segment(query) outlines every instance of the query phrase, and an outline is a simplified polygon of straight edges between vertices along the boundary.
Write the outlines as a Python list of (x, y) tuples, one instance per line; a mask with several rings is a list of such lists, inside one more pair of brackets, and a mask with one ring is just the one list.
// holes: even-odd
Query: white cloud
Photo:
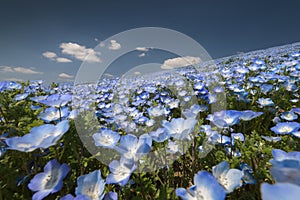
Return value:
[(61, 50), (62, 48), (62, 53), (69, 55), (70, 55), (81, 61), (85, 61), (93, 63), (94, 62), (101, 62), (101, 60), (99, 56), (100, 53), (95, 51), (94, 50), (90, 48), (86, 48), (85, 46), (80, 45), (76, 43), (69, 42), (67, 43), (61, 43), (60, 46)]
[(75, 77), (72, 75), (70, 75), (66, 73), (61, 73), (57, 76), (60, 78), (62, 78), (71, 79)]
[(0, 66), (1, 72), (5, 73), (8, 72), (14, 72), (14, 69), (12, 67), (6, 66)]
[(45, 58), (51, 59), (49, 60), (55, 61), (59, 63), (69, 63), (73, 61), (67, 58), (59, 57), (57, 57), (57, 54), (53, 52), (47, 51), (42, 54)]
[(165, 60), (162, 66), (160, 67), (163, 69), (172, 69), (178, 67), (183, 67), (200, 63), (201, 61), (202, 60), (198, 57), (187, 56), (183, 57), (178, 57), (170, 59)]
[(57, 60), (56, 61), (59, 63), (69, 63), (73, 61), (67, 58), (59, 57), (55, 59)]
[(147, 54), (144, 53), (142, 53), (137, 56), (139, 57), (143, 57)]
[(1, 66), (0, 67), (0, 71), (3, 73), (8, 73), (6, 72), (14, 73), (18, 72), (16, 73), (29, 74), (43, 74), (43, 72), (39, 72), (29, 68), (19, 67), (2, 66)]
[(115, 40), (110, 40), (110, 46), (108, 48), (111, 50), (117, 50), (121, 48), (121, 44), (120, 44)]
[(42, 55), (47, 58), (49, 59), (53, 59), (57, 57), (56, 53), (48, 51), (47, 51), (42, 54)]
[(145, 52), (149, 51), (149, 48), (143, 47), (137, 47), (136, 50), (140, 51), (144, 51)]
[(15, 69), (14, 67), (14, 71), (21, 73), (28, 74), (42, 74), (42, 72), (35, 71), (31, 69), (27, 68), (20, 67), (16, 67)]

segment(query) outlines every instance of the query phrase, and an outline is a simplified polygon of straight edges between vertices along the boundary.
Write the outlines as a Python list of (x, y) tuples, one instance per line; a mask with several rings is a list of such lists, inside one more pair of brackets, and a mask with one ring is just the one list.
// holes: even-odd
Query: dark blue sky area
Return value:
[[(169, 28), (184, 33), (199, 42), (213, 58), (228, 56), (240, 51), (244, 52), (296, 42), (300, 41), (300, 1), (273, 1), (269, 0), (263, 1), (241, 1), (225, 0), (197, 1), (115, 1), (111, 0), (103, 1), (37, 1), (1, 0), (0, 5), (0, 64), (2, 68), (1, 79), (16, 78), (14, 79), (44, 78), (46, 74), (54, 80), (59, 74), (64, 73), (74, 77), (82, 61), (74, 58), (71, 54), (62, 54), (60, 46), (63, 43), (72, 42), (93, 49), (101, 41), (115, 34), (129, 29), (148, 26)], [(46, 58), (42, 54), (47, 51), (54, 52), (57, 57), (64, 57), (70, 61), (58, 62)], [(23, 73), (17, 68), (27, 68), (35, 72)], [(12, 67), (7, 69), (3, 71), (3, 66)]]

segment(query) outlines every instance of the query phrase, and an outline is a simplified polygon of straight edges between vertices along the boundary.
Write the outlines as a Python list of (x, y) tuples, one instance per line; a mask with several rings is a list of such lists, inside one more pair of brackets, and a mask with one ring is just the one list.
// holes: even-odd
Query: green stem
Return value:
[(1, 105), (0, 107), (0, 112), (4, 119), (6, 125), (7, 123), (8, 125), (8, 120), (5, 115), (3, 111)]

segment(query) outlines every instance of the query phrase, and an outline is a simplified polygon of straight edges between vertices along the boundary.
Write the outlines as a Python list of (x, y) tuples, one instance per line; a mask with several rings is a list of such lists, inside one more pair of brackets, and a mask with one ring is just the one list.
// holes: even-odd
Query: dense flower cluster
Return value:
[[(62, 200), (81, 199), (130, 199), (136, 196), (146, 199), (223, 199), (228, 198), (235, 199), (250, 188), (255, 199), (259, 198), (259, 187), (263, 199), (292, 199), (299, 194), (300, 176), (300, 153), (296, 151), (300, 148), (299, 140), (300, 134), (300, 104), (299, 100), (300, 74), (300, 54), (297, 45), (291, 45), (220, 59), (213, 66), (210, 62), (202, 63), (199, 69), (191, 66), (157, 73), (147, 76), (135, 76), (123, 78), (104, 78), (99, 84), (85, 84), (73, 86), (69, 84), (49, 85), (39, 80), (26, 83), (8, 82), (0, 82), (0, 124), (0, 153), (1, 173), (6, 173), (17, 164), (21, 169), (11, 171), (22, 174), (22, 178), (18, 177), (15, 186), (27, 185), (26, 193), (22, 194), (15, 192), (10, 199), (26, 199), (30, 194), (34, 200), (43, 199), (48, 196)], [(12, 190), (11, 183), (2, 182), (9, 178), (0, 180), (0, 194), (5, 195), (1, 188), (8, 187), (7, 191)], [(107, 166), (100, 164), (95, 158), (107, 155)], [(86, 133), (79, 138), (75, 129), (75, 122)], [(15, 155), (24, 162), (31, 162), (23, 164), (13, 161)], [(99, 152), (91, 156), (87, 149)], [(92, 121), (97, 121), (97, 126), (89, 125)], [(267, 171), (270, 165), (270, 175)]]

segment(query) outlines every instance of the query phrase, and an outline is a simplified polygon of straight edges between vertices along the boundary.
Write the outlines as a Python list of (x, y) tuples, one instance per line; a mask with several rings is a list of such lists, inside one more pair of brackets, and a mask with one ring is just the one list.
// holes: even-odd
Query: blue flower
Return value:
[(104, 195), (104, 193), (105, 181), (102, 179), (100, 170), (96, 170), (86, 175), (83, 175), (77, 178), (77, 186), (75, 190), (75, 192), (76, 196), (83, 195), (87, 196), (88, 197), (93, 200), (99, 199), (99, 200), (103, 199)]
[(273, 159), (269, 160), (272, 165), (272, 167), (270, 171), (273, 178), (274, 178), (275, 182), (287, 182), (295, 184), (300, 186), (300, 152), (290, 152), (288, 153), (284, 151), (278, 149), (274, 149), (272, 152), (273, 156)]
[(231, 133), (231, 138), (232, 142), (231, 140), (232, 145), (234, 145), (234, 141), (237, 140), (241, 141), (242, 143), (244, 140), (245, 139), (243, 134), (241, 133)]
[(30, 100), (36, 102), (36, 103), (40, 103), (40, 101), (44, 100), (49, 96), (47, 95), (43, 96), (31, 97)]
[(179, 118), (174, 118), (170, 121), (172, 122), (169, 122), (165, 120), (162, 122), (162, 126), (166, 129), (170, 136), (176, 139), (181, 140), (186, 139), (191, 140), (190, 135), (193, 130), (195, 125), (197, 122), (198, 121), (192, 118), (187, 119)]
[(300, 108), (292, 108), (291, 111), (298, 114), (299, 116), (300, 114)]
[(188, 109), (186, 109), (183, 111), (183, 115), (187, 118), (196, 118), (198, 114), (201, 110), (201, 107), (198, 105), (195, 104), (193, 105)]
[(94, 200), (89, 197), (85, 195), (79, 195), (75, 197), (73, 195), (69, 194), (66, 195), (59, 199), (62, 200)]
[(267, 141), (276, 143), (277, 142), (281, 140), (283, 138), (279, 137), (265, 136), (260, 136)]
[(69, 123), (66, 119), (57, 124), (58, 125), (47, 124), (32, 128), (30, 132), (30, 133), (27, 134), (21, 137), (16, 136), (18, 137), (7, 138), (5, 141), (8, 146), (8, 149), (11, 149), (26, 152), (30, 152), (38, 148), (48, 148), (51, 146), (56, 144), (58, 140), (62, 137), (64, 133), (68, 131), (69, 127)]
[(225, 189), (226, 194), (227, 193), (230, 193), (236, 188), (241, 186), (242, 185), (242, 181), (241, 180), (243, 176), (243, 174), (241, 170), (235, 169), (230, 169), (229, 165), (227, 161), (224, 161), (213, 167), (212, 170), (214, 176), (218, 181)]
[(128, 181), (131, 175), (136, 168), (136, 166), (132, 160), (128, 160), (122, 157), (121, 157), (120, 161), (114, 160), (109, 164), (109, 168), (111, 173), (107, 176), (106, 181), (107, 184), (111, 184), (113, 183), (121, 185), (119, 186), (124, 186)]
[(168, 139), (169, 139), (170, 135), (169, 134), (166, 130), (165, 128), (158, 128), (160, 129), (155, 130), (157, 131), (151, 132), (149, 134), (155, 142), (159, 142), (157, 143), (163, 142)]
[(16, 95), (15, 100), (16, 101), (24, 100), (26, 98), (28, 98), (26, 97), (30, 94), (28, 93), (23, 93), (25, 94), (20, 94)]
[(66, 164), (64, 164), (60, 165), (56, 159), (52, 159), (54, 160), (51, 160), (46, 164), (44, 168), (44, 172), (36, 174), (33, 179), (32, 179), (28, 185), (28, 188), (33, 191), (36, 192), (31, 199), (36, 200), (40, 200), (49, 195), (50, 194), (57, 192), (62, 188), (63, 184), (63, 180), (67, 175), (70, 170), (70, 167)]
[(95, 143), (95, 146), (101, 146), (105, 148), (113, 148), (118, 142), (120, 138), (120, 137), (119, 133), (116, 132), (109, 129), (100, 129), (100, 132), (98, 133), (93, 134), (93, 138)]
[(260, 104), (261, 107), (268, 106), (274, 106), (274, 102), (269, 98), (259, 98), (257, 102), (259, 104)]
[(179, 100), (177, 99), (172, 99), (171, 101), (166, 104), (168, 105), (170, 109), (177, 108), (178, 108), (179, 104)]
[(50, 107), (62, 107), (66, 105), (72, 98), (73, 97), (69, 94), (53, 94), (49, 96), (46, 99), (38, 101), (41, 103), (46, 105)]
[(261, 188), (262, 200), (293, 200), (297, 199), (300, 195), (300, 186), (295, 185), (290, 183), (277, 183), (273, 185), (267, 183), (263, 183), (262, 185), (261, 183)]
[(178, 152), (182, 154), (180, 155), (183, 155), (183, 151), (182, 144), (181, 142), (180, 145), (178, 140), (173, 142), (174, 141), (169, 140), (168, 143), (167, 149), (169, 149), (166, 151), (172, 154), (176, 154)]
[(260, 86), (260, 89), (262, 93), (266, 94), (272, 90), (274, 86), (269, 84), (264, 84)]
[(252, 176), (253, 170), (250, 166), (245, 163), (242, 162), (240, 165), (240, 169), (242, 170), (243, 174), (243, 175), (242, 179), (244, 183), (249, 184), (256, 184), (256, 181), (253, 175)]
[(217, 102), (217, 98), (216, 94), (208, 94), (208, 96), (207, 94), (205, 98), (208, 103), (209, 104), (216, 103)]
[(176, 195), (182, 199), (183, 200), (188, 200), (207, 199), (220, 200), (224, 200), (226, 196), (225, 192), (221, 185), (218, 182), (209, 172), (203, 171), (199, 171), (194, 177), (194, 185), (187, 190), (183, 188), (177, 188), (176, 191)]
[(224, 111), (217, 112), (212, 115), (211, 113), (207, 118), (208, 120), (212, 122), (217, 126), (220, 128), (223, 128), (235, 125), (235, 124), (239, 123), (240, 116), (243, 114), (239, 111), (233, 110), (222, 110)]
[(263, 114), (263, 112), (255, 112), (251, 110), (244, 110), (246, 111), (242, 111), (241, 114), (240, 119), (242, 119), (244, 121), (248, 121), (252, 120), (252, 119), (257, 117)]
[(110, 192), (106, 194), (104, 198), (104, 200), (117, 200), (118, 198), (118, 194), (115, 192)]
[(290, 111), (291, 112), (284, 112), (281, 114), (281, 118), (288, 121), (292, 121), (297, 119), (298, 117), (294, 112)]
[(139, 140), (135, 135), (129, 134), (128, 135), (122, 136), (120, 140), (120, 145), (115, 147), (115, 149), (121, 153), (123, 157), (129, 160), (133, 159), (136, 160), (142, 156), (148, 153), (151, 149), (152, 143), (152, 139), (148, 134), (144, 134), (139, 137)]
[(161, 106), (157, 106), (155, 107), (151, 107), (147, 110), (149, 115), (149, 116), (153, 117), (157, 117), (163, 115), (164, 113), (164, 108)]
[(298, 131), (300, 128), (300, 123), (294, 122), (282, 122), (277, 124), (275, 125), (277, 126), (272, 127), (271, 130), (277, 134), (288, 134)]
[(66, 118), (69, 114), (69, 112), (68, 107), (64, 107), (60, 109), (51, 107), (50, 108), (46, 108), (45, 111), (39, 114), (40, 119), (41, 119), (47, 123), (52, 122), (50, 121), (55, 121), (57, 120)]

